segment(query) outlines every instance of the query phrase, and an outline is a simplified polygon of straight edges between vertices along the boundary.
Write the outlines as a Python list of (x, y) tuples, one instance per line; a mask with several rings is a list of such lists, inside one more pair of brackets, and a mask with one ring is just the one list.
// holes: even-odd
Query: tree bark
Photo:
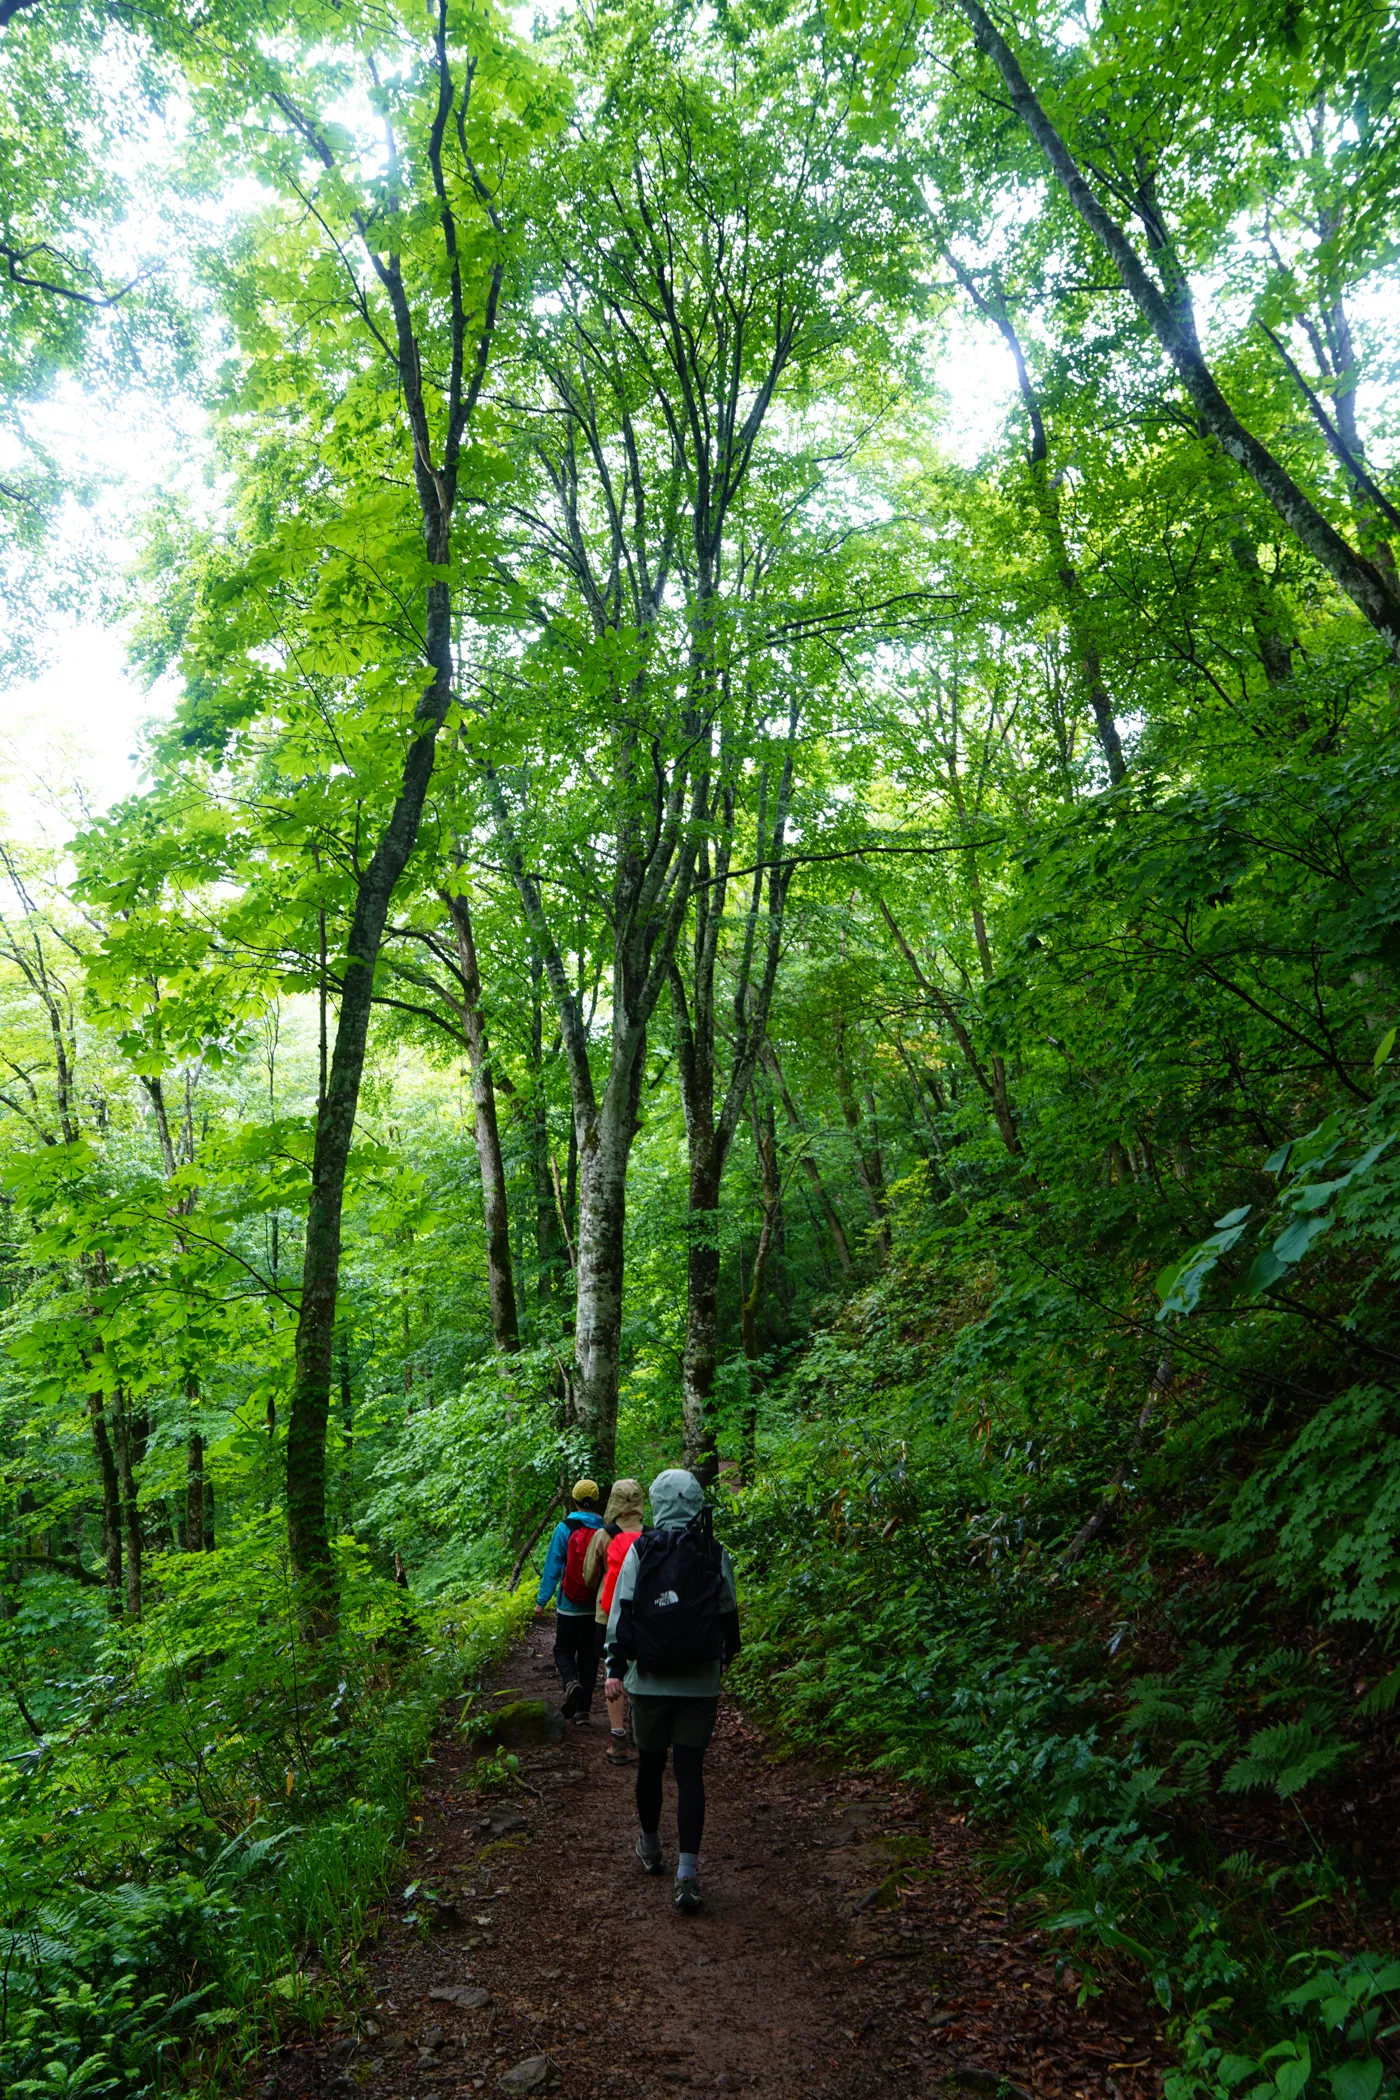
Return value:
[(114, 1397), (111, 1425), (111, 1439), (119, 1489), (122, 1531), (124, 1542), (124, 1584), (126, 1613), (133, 1621), (141, 1618), (143, 1599), (143, 1538), (136, 1477), (136, 1467), (144, 1439), (128, 1412), (123, 1395), (118, 1392)]
[[(344, 1189), (366, 1052), (375, 973), (391, 899), (415, 846), (435, 757), (436, 741), (451, 703), (453, 684), (453, 612), (448, 573), (462, 444), (479, 396), (494, 337), (504, 264), (492, 267), (471, 373), (467, 372), (468, 318), (457, 224), (444, 175), (442, 149), (457, 90), (448, 62), (445, 0), (435, 21), (436, 103), (427, 149), (443, 246), (443, 270), (451, 324), (447, 369), (440, 380), (443, 405), (442, 466), (437, 466), (423, 377), (425, 363), (403, 277), (395, 213), (384, 222), (387, 253), (374, 247), (369, 222), (356, 220), (367, 258), (393, 313), (394, 345), (384, 345), (409, 429), (413, 477), (432, 580), (426, 585), (423, 654), (431, 675), (414, 711), (393, 809), (368, 863), (358, 875), (332, 1053), (317, 1117), (286, 1447), (288, 1537), (291, 1563), (302, 1589), (304, 1625), (313, 1638), (331, 1633), (337, 1620), (333, 1565), (327, 1519), (326, 1462)], [(329, 170), (336, 166), (328, 139), (308, 128), (307, 141)], [(475, 193), (495, 234), (501, 229), (495, 208), (477, 180)], [(469, 67), (457, 125), (462, 138), (473, 73)]]
[(123, 1608), (122, 1512), (119, 1476), (107, 1425), (104, 1392), (98, 1387), (89, 1391), (88, 1410), (101, 1494), (104, 1576), (109, 1614), (120, 1617)]
[(1247, 609), (1267, 681), (1274, 688), (1286, 687), (1292, 680), (1293, 673), (1291, 644), (1269, 585), (1260, 567), (1257, 549), (1253, 541), (1237, 534), (1230, 542), (1232, 556), (1242, 581)]
[(846, 1048), (846, 1024), (844, 1015), (838, 1013), (833, 1017), (831, 1035), (833, 1055), (833, 1070), (842, 1113), (853, 1142), (858, 1175), (867, 1200), (877, 1245), (882, 1257), (887, 1258), (891, 1250), (883, 1174), (877, 1146), (872, 1149), (865, 1144), (860, 1108), (853, 1088)]
[(188, 1434), (186, 1448), (185, 1551), (192, 1553), (203, 1552), (205, 1543), (205, 1483), (204, 1472), (205, 1458), (204, 1441), (199, 1431), (192, 1428)]
[(531, 1095), (529, 1105), (529, 1129), (535, 1202), (535, 1230), (537, 1271), (536, 1298), (542, 1316), (552, 1303), (564, 1269), (573, 1267), (568, 1204), (551, 1151), (548, 1115), (548, 1095), (545, 1078), (542, 993), (544, 976), (538, 956), (531, 954)]
[(995, 1059), (990, 1073), (982, 1061), (969, 1033), (943, 989), (925, 974), (887, 904), (880, 899), (881, 912), (919, 988), (947, 1025), (973, 1077), (986, 1097), (1004, 1145), (1014, 1157), (1023, 1157), (1023, 1149), (1009, 1099), (1002, 1060)]
[(601, 1479), (610, 1480), (615, 1472), (617, 1403), (620, 1360), (627, 1171), (644, 1059), (644, 1039), (632, 1067), (630, 1088), (609, 1086), (598, 1113), (580, 1135), (580, 1171), (574, 1352), (576, 1369), (573, 1390), (574, 1417), (585, 1438), (593, 1465)]
[(520, 1342), (510, 1243), (508, 1197), (489, 1048), (481, 1005), (480, 978), (468, 897), (458, 891), (447, 896), (456, 938), (463, 983), (463, 1032), (472, 1074), (475, 1137), (482, 1187), (491, 1322), (495, 1347), (502, 1352), (515, 1352)]
[(832, 1238), (844, 1278), (849, 1280), (854, 1271), (848, 1240), (839, 1214), (822, 1177), (818, 1164), (811, 1154), (809, 1136), (789, 1089), (775, 1050), (770, 1042), (765, 1044), (764, 1060), (777, 1086), (789, 1127), (799, 1141), (800, 1157), (814, 1200)]
[(1378, 566), (1356, 551), (1304, 493), (1276, 458), (1232, 410), (1200, 348), (1188, 286), (1175, 258), (1167, 254), (1165, 232), (1157, 221), (1154, 245), (1167, 257), (1167, 289), (1156, 282), (1125, 232), (1102, 205), (1029, 84), (1016, 57), (979, 0), (955, 0), (977, 43), (1001, 76), (1015, 112), (1040, 149), (1080, 218), (1107, 252), (1122, 283), (1172, 361), (1204, 426), (1249, 476), (1308, 553), (1330, 574), (1395, 655), (1400, 659), (1400, 596)]
[(748, 1288), (741, 1309), (741, 1343), (746, 1362), (748, 1388), (745, 1407), (742, 1472), (745, 1483), (752, 1479), (756, 1464), (756, 1440), (759, 1376), (759, 1319), (763, 1302), (768, 1266), (778, 1227), (781, 1203), (781, 1188), (777, 1166), (776, 1137), (771, 1099), (761, 1105), (752, 1099), (752, 1116), (756, 1156), (759, 1168), (763, 1215)]
[[(683, 1361), (684, 1464), (707, 1486), (718, 1473), (718, 1454), (711, 1410), (716, 1373), (720, 1268), (718, 1216), (724, 1170), (743, 1105), (749, 1097), (762, 1053), (780, 958), (786, 901), (792, 870), (783, 857), (793, 782), (798, 703), (789, 707), (786, 746), (771, 814), (767, 767), (760, 777), (756, 830), (758, 845), (747, 906), (742, 920), (733, 994), (734, 1055), (727, 1085), (716, 1116), (716, 977), (737, 811), (731, 780), (723, 780), (714, 806), (718, 820), (713, 881), (703, 847), (696, 890), (696, 917), (689, 994), (678, 965), (670, 973), (677, 1034), (678, 1066), (688, 1148), (687, 1330)], [(754, 969), (767, 882), (767, 929), (756, 983)]]

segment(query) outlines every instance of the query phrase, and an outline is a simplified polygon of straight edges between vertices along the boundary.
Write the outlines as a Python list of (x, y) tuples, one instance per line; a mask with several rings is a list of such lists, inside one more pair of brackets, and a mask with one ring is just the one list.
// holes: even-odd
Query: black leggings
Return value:
[[(672, 1746), (677, 1794), (677, 1815), (679, 1850), (699, 1853), (705, 1821), (704, 1749), (676, 1744)], [(651, 1836), (659, 1831), (667, 1750), (655, 1751), (639, 1750), (636, 1784), (636, 1803), (641, 1830)]]
[(598, 1627), (594, 1615), (556, 1613), (554, 1661), (565, 1689), (574, 1680), (582, 1685), (590, 1706), (596, 1683), (599, 1656)]

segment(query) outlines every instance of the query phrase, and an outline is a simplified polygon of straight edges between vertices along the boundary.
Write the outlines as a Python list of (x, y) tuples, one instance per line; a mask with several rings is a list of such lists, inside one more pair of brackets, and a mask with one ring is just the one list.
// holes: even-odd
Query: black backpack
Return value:
[(638, 1562), (633, 1596), (620, 1606), (618, 1636), (621, 1652), (634, 1659), (644, 1673), (662, 1675), (720, 1660), (723, 1653), (722, 1613), (724, 1604), (721, 1549), (713, 1537), (712, 1512), (706, 1507), (682, 1529), (644, 1529), (634, 1549)]

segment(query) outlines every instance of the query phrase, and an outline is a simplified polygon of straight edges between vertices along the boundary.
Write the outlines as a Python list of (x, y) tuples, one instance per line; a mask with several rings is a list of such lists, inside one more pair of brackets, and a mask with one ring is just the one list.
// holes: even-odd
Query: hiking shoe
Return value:
[(606, 1761), (615, 1765), (625, 1765), (631, 1762), (626, 1731), (612, 1731), (609, 1746), (606, 1752)]
[(654, 1851), (645, 1849), (645, 1834), (639, 1833), (636, 1846), (636, 1852), (645, 1872), (652, 1876), (659, 1876), (663, 1871), (663, 1853), (658, 1839)]
[(586, 1727), (591, 1725), (591, 1714), (587, 1706), (576, 1707), (572, 1717), (575, 1725), (579, 1727)]
[(677, 1877), (675, 1884), (674, 1907), (677, 1912), (688, 1915), (697, 1913), (702, 1905), (702, 1901), (698, 1876)]
[(565, 1685), (562, 1703), (562, 1712), (567, 1717), (573, 1717), (577, 1714), (579, 1701), (583, 1695), (581, 1684), (576, 1680), (571, 1680)]

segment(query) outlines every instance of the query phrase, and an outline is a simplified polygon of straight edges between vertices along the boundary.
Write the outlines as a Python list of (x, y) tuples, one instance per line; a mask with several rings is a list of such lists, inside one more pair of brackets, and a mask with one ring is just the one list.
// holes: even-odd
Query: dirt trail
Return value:
[[(360, 2093), (396, 2100), (540, 2090), (562, 2099), (657, 2100), (687, 2088), (772, 2100), (953, 2100), (961, 2092), (1145, 2100), (1158, 2091), (1161, 2048), (1144, 2002), (1100, 2000), (1084, 2013), (1033, 1925), (973, 1873), (971, 1838), (949, 1808), (858, 1775), (833, 1777), (791, 1760), (775, 1764), (763, 1739), (727, 1701), (707, 1765), (708, 1818), (702, 1862), (706, 1908), (694, 1919), (673, 1914), (671, 1874), (648, 1880), (634, 1858), (633, 1769), (607, 1765), (604, 1721), (519, 1753), (530, 1793), (481, 1797), (469, 1791), (479, 1752), (444, 1733), (423, 1776), (422, 1819), (398, 1901), (367, 1956), (376, 2005), (355, 2033), (325, 2034), (281, 2051), (256, 2089), (269, 2100)], [(482, 1702), (557, 1699), (548, 1626), (538, 1626), (487, 1679)], [(674, 1798), (668, 1774), (663, 1840), (674, 1869)]]

